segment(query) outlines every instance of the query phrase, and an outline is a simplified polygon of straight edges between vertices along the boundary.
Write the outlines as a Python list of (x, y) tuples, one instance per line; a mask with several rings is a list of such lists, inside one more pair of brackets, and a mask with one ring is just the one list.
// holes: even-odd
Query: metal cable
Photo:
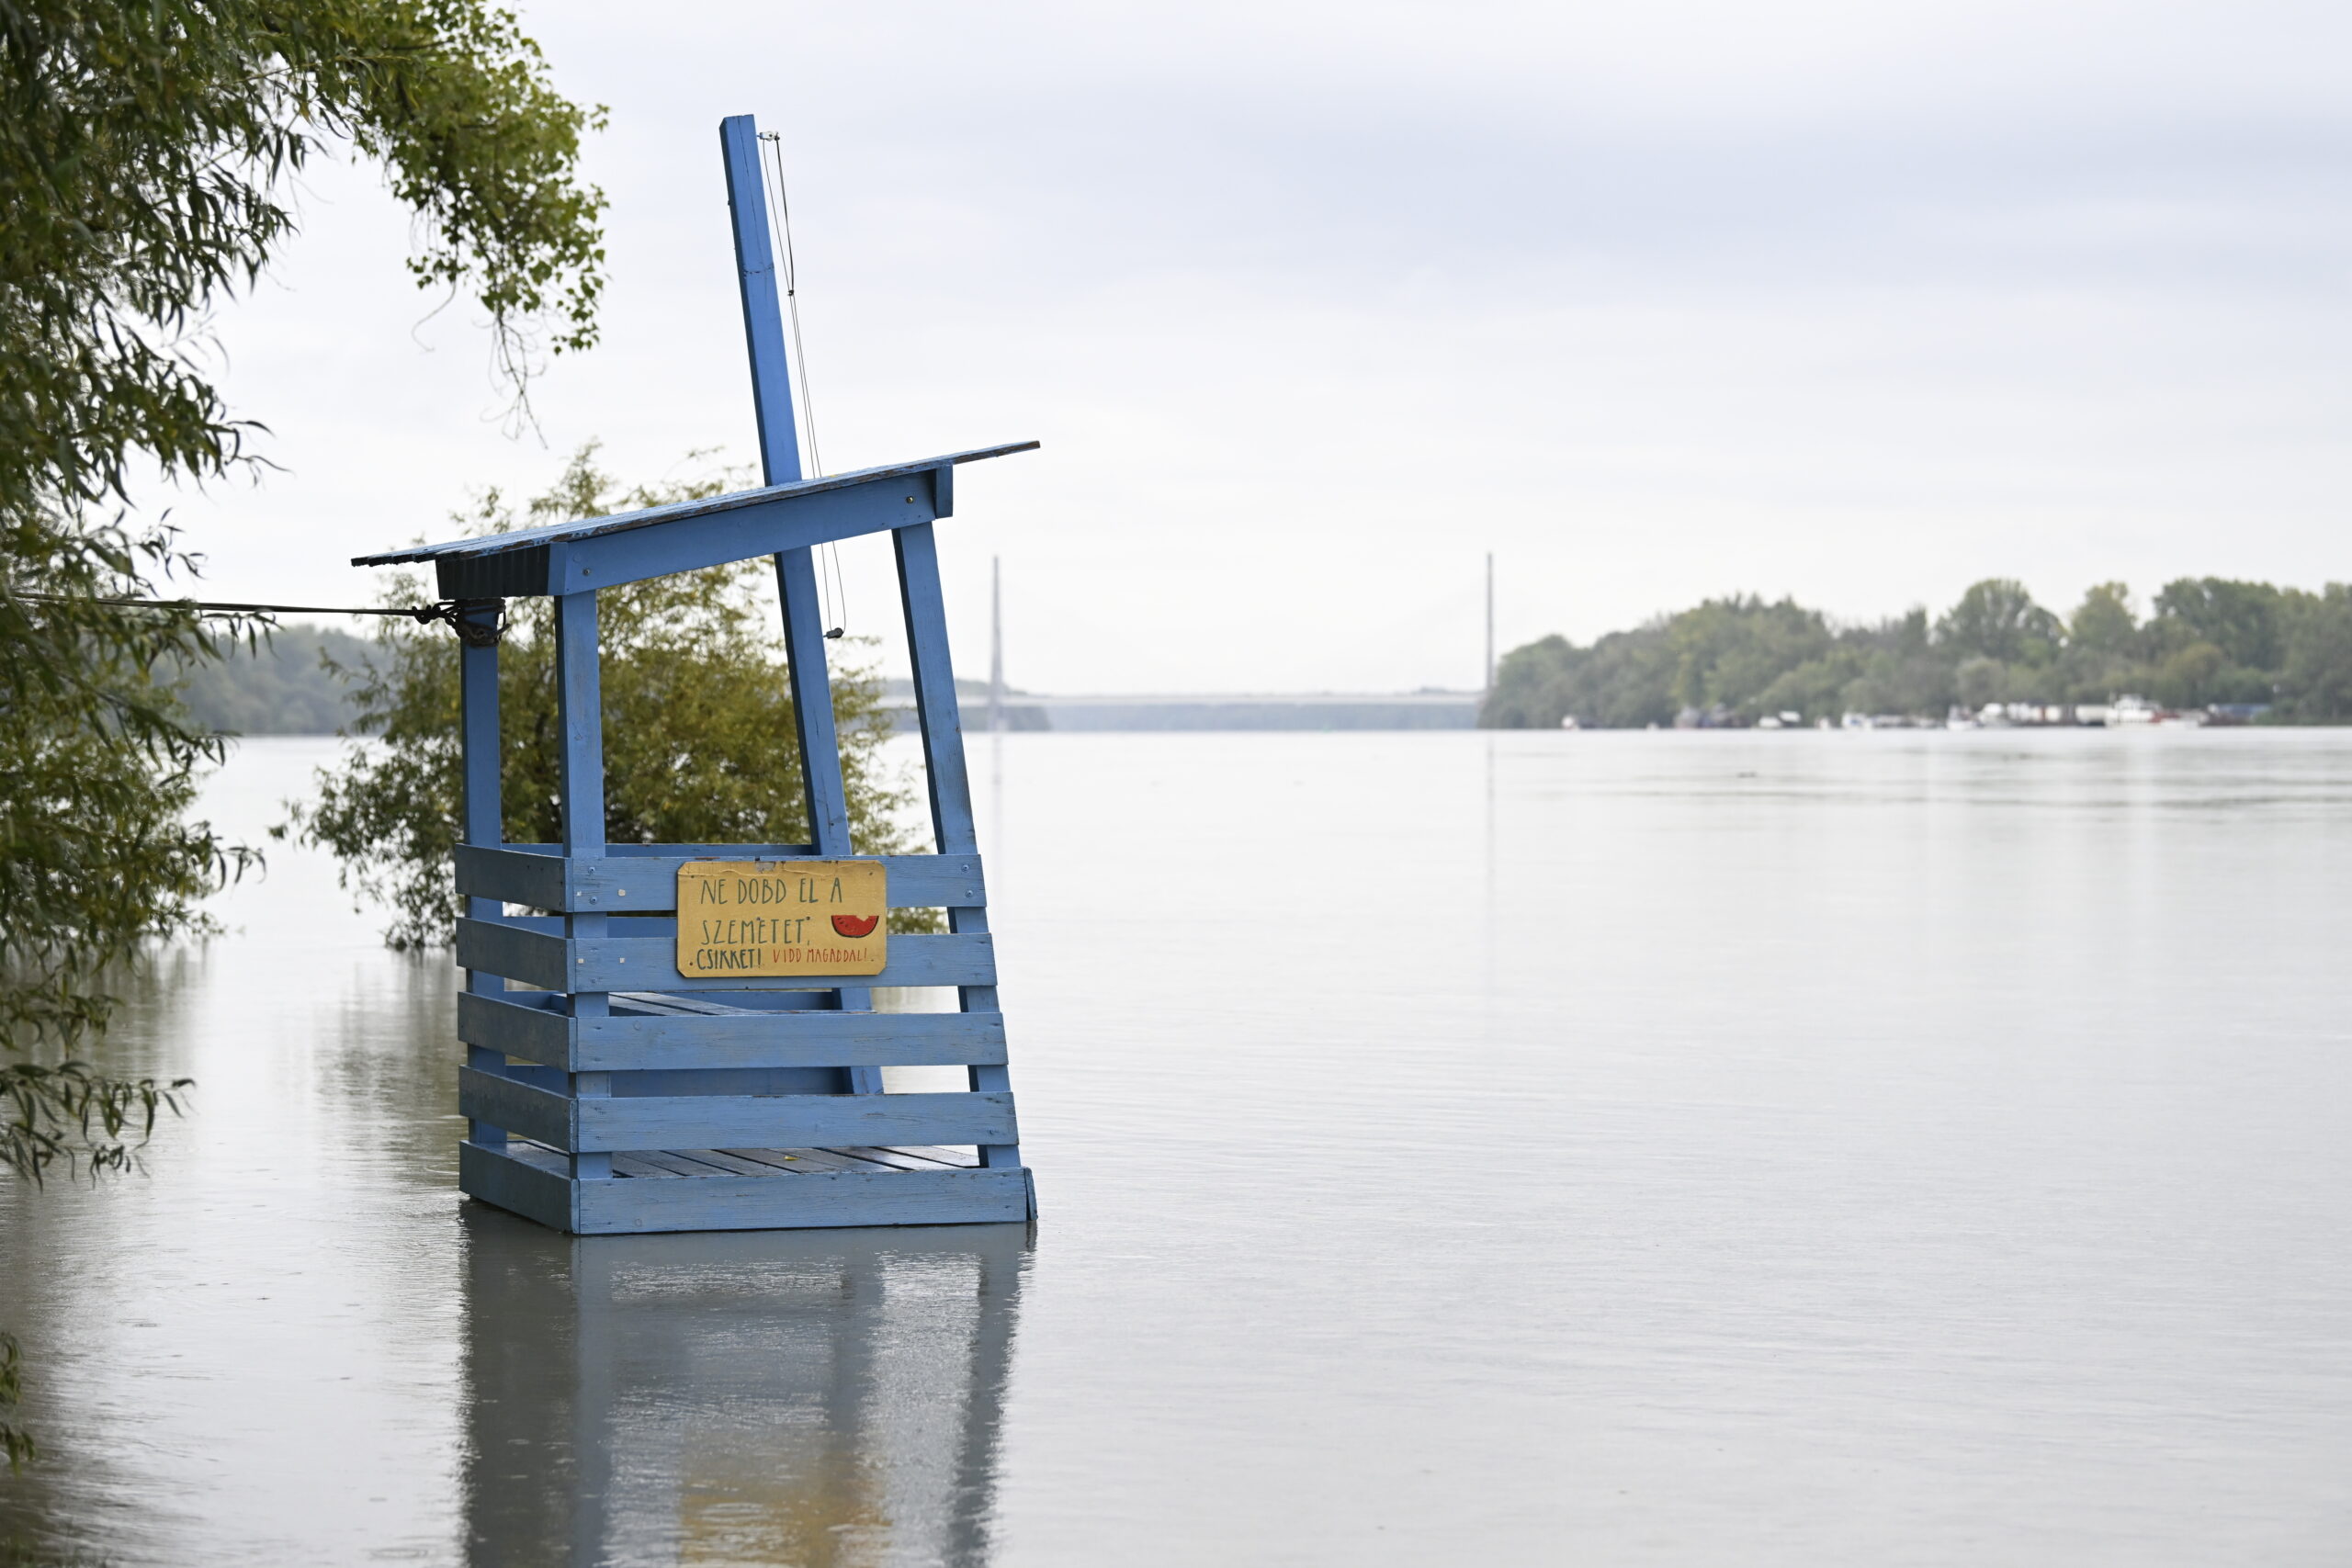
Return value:
[[(763, 181), (773, 176), (774, 198), (768, 205), (772, 241), (781, 256), (781, 277), (791, 332), (796, 386), (812, 477), (825, 477), (813, 400), (813, 382), (809, 371), (797, 296), (797, 263), (779, 132), (762, 132), (759, 139), (767, 144), (768, 156), (763, 167)], [(845, 578), (841, 568), (837, 542), (829, 542), (821, 547), (820, 580), (827, 639), (842, 637), (847, 617)]]
[(456, 601), (413, 606), (390, 607), (343, 607), (245, 603), (95, 597), (35, 593), (10, 596), (27, 602), (55, 604), (89, 604), (117, 607), (175, 609), (218, 614), (260, 614), (290, 613), (403, 616), (423, 622), (447, 618), (457, 609)]
[[(287, 613), (393, 616), (411, 619), (422, 625), (447, 621), (470, 646), (491, 646), (498, 640), (505, 626), (504, 600), (444, 601), (409, 606), (324, 606), (252, 603), (21, 593), (9, 596), (21, 601), (43, 604), (79, 604), (118, 607), (190, 611), (205, 616), (240, 616)], [(463, 610), (492, 606), (496, 607), (497, 618), (490, 626), (481, 626), (460, 619)]]

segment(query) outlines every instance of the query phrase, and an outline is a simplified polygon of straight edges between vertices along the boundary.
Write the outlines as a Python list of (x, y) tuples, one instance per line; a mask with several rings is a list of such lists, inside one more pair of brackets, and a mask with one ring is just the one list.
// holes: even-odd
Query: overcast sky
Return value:
[[(407, 222), (367, 172), (323, 167), (309, 179), (306, 231), (260, 293), (220, 315), (231, 392), (283, 472), (178, 505), (219, 594), (345, 602), (373, 589), (351, 554), (448, 531), (445, 514), (484, 483), (532, 490), (591, 437), (626, 479), (670, 474), (692, 447), (754, 451), (716, 124), (743, 111), (786, 139), (823, 456), (831, 470), (1034, 436), (1045, 450), (964, 470), (944, 540), (962, 671), (984, 672), (988, 558), (1004, 558), (1009, 679), (1043, 691), (1385, 690), (1478, 682), (1482, 556), (1496, 552), (1502, 645), (1557, 631), (1580, 640), (1713, 594), (1787, 594), (1849, 618), (1945, 604), (1971, 580), (2010, 574), (2064, 610), (2093, 581), (2211, 573), (2312, 584), (2352, 576), (2344, 527), (2352, 442), (2352, 7), (2251, 3), (1446, 5), (624, 5), (523, 6), (564, 90), (611, 108), (587, 164), (612, 199), (605, 346), (556, 365), (537, 391), (546, 445), (503, 434), (478, 310), (430, 310), (406, 280)], [(852, 631), (894, 634), (886, 548), (847, 548)]]

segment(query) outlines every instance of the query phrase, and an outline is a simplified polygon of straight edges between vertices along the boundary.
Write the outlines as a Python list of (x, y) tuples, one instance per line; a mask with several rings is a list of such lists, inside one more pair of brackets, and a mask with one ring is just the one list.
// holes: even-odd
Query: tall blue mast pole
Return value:
[[(770, 486), (803, 479), (773, 245), (759, 159), (759, 138), (752, 116), (723, 118), (720, 128), (764, 478)], [(812, 842), (818, 855), (842, 857), (854, 853), (829, 678), (827, 652), (813, 551), (804, 547), (775, 557)], [(879, 1066), (850, 1067), (849, 1087), (856, 1093), (882, 1093), (884, 1085)], [(851, 1011), (872, 1008), (871, 989), (846, 987), (835, 993), (835, 1006)]]
[(773, 485), (802, 479), (790, 372), (786, 351), (775, 257), (761, 173), (758, 135), (753, 117), (746, 115), (723, 118), (720, 130), (733, 226), (733, 235), (765, 483)]

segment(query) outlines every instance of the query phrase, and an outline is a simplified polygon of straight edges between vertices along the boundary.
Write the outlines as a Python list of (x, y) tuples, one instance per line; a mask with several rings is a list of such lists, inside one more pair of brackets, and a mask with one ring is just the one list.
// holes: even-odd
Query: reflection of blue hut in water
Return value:
[(464, 1493), (469, 1562), (485, 1564), (661, 1562), (984, 1562), (989, 1559), (1003, 1391), (1012, 1357), (1026, 1233), (1014, 1225), (897, 1233), (756, 1234), (565, 1238), (483, 1209), (465, 1214)]
[[(811, 479), (801, 474), (754, 125), (741, 116), (721, 126), (763, 460), (763, 489), (653, 510), (365, 557), (357, 565), (431, 562), (462, 640), (465, 829), (456, 871), (467, 904), (457, 954), (469, 973), (458, 1029), (469, 1048), (459, 1099), (471, 1128), (461, 1152), (461, 1185), (470, 1195), (561, 1229), (585, 1233), (989, 1222), (1034, 1216), (1034, 1193), (1021, 1160), (932, 523), (952, 512), (954, 467), (1036, 445), (1000, 446)], [(775, 558), (812, 843), (784, 845), (606, 844), (596, 607), (599, 589), (764, 556)], [(897, 554), (937, 853), (864, 858), (854, 854), (834, 723), (812, 548), (833, 541), (887, 532)], [(563, 842), (501, 842), (498, 626), (506, 597), (555, 599)], [(969, 1069), (961, 1093), (885, 1093), (885, 1067), (946, 1065)], [(874, 987), (956, 987), (957, 1012), (875, 1012)], [(948, 934), (889, 935), (887, 908), (946, 908)], [(821, 885), (835, 901), (783, 921), (775, 906)]]

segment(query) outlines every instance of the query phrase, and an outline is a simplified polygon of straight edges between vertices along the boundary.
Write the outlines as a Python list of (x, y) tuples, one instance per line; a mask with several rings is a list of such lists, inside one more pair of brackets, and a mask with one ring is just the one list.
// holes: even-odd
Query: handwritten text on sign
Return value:
[(885, 967), (888, 908), (884, 865), (871, 861), (707, 862), (687, 862), (679, 869), (677, 887), (677, 966), (682, 975), (696, 977), (875, 975)]

